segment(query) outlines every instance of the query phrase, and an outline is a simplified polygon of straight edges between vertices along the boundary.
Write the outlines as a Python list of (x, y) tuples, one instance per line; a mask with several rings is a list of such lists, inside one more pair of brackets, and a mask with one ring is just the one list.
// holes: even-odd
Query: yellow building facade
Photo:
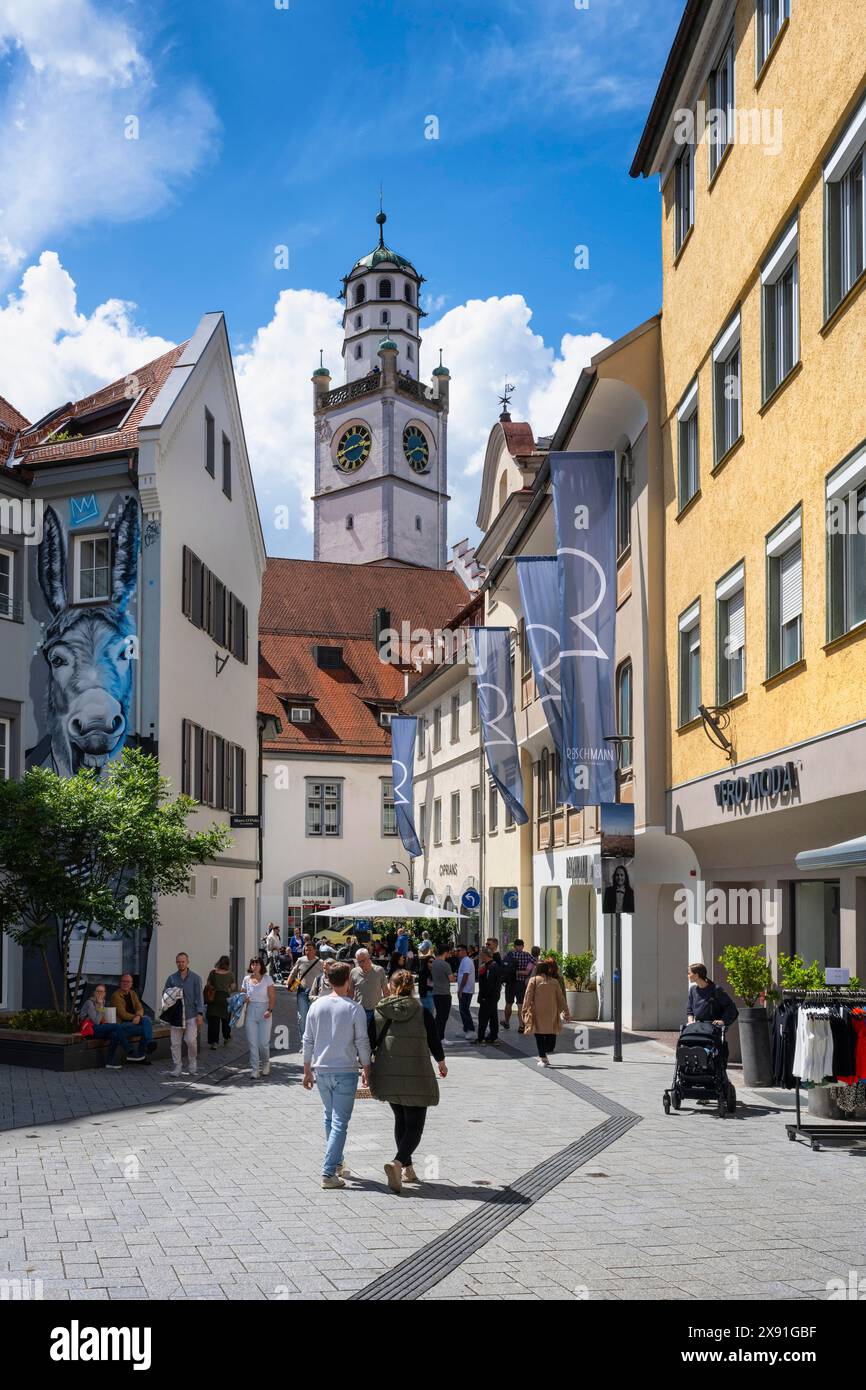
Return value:
[[(659, 178), (662, 197), (663, 306), (660, 343), (665, 549), (667, 829), (695, 849), (701, 869), (689, 908), (692, 954), (715, 960), (723, 944), (766, 940), (772, 957), (781, 949), (866, 975), (866, 845), (851, 844), (866, 833), (866, 213), (864, 209), (866, 7), (847, 0), (715, 0), (685, 9), (631, 172)], [(715, 885), (764, 892), (760, 918), (709, 920), (704, 898)]]

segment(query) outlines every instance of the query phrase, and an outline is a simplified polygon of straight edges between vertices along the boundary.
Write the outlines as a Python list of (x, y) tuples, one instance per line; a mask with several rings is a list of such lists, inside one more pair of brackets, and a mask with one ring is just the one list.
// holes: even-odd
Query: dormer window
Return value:
[(378, 721), (381, 726), (386, 729), (390, 728), (393, 712), (389, 710), (379, 710)]
[(356, 287), (354, 294), (354, 302), (356, 305), (364, 302), (366, 295), (365, 284), (361, 284)]
[(381, 299), (390, 299), (392, 296), (392, 282), (388, 279), (383, 279), (379, 281), (378, 296)]
[(313, 709), (309, 706), (290, 706), (290, 722), (294, 724), (311, 723), (313, 716)]
[(318, 668), (323, 670), (332, 669), (340, 669), (343, 664), (343, 647), (316, 645), (313, 649), (313, 656)]

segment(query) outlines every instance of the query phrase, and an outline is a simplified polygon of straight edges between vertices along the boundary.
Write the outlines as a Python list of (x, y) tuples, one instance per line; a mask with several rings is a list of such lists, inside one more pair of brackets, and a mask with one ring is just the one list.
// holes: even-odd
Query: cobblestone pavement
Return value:
[[(664, 1116), (660, 1095), (671, 1078), (671, 1053), (654, 1040), (627, 1041), (624, 1064), (611, 1063), (609, 1030), (592, 1027), (589, 1051), (576, 1051), (567, 1029), (549, 1072), (534, 1067), (531, 1043), (512, 1028), (502, 1049), (470, 1047), (459, 1037), (448, 1044), (449, 1073), (439, 1106), (430, 1112), (417, 1166), (425, 1182), (398, 1199), (385, 1186), (382, 1163), (392, 1156), (389, 1109), (372, 1100), (357, 1101), (346, 1156), (354, 1177), (344, 1191), (323, 1192), (319, 1185), (322, 1139), (319, 1097), (302, 1091), (298, 1051), (277, 1052), (268, 1080), (248, 1082), (242, 1037), (217, 1053), (204, 1052), (198, 1078), (171, 1081), (166, 1063), (114, 1073), (49, 1074), (19, 1067), (0, 1071), (0, 1279), (41, 1280), (44, 1298), (360, 1298), (391, 1270), (436, 1271), (435, 1253), (459, 1222), (470, 1237), (459, 1262), (420, 1296), (441, 1299), (827, 1298), (828, 1279), (866, 1273), (862, 1150), (811, 1150), (787, 1141), (784, 1126), (792, 1099), (785, 1093), (742, 1094), (736, 1117), (723, 1119), (686, 1102), (680, 1113)], [(538, 1171), (606, 1121), (613, 1105), (640, 1120), (569, 1172), (538, 1200), (524, 1196), (520, 1177)], [(503, 1200), (509, 1201), (506, 1226), (495, 1231), (485, 1222)], [(295, 1003), (281, 992), (279, 1015), (286, 1023)], [(298, 1043), (292, 1017), (289, 1044)]]

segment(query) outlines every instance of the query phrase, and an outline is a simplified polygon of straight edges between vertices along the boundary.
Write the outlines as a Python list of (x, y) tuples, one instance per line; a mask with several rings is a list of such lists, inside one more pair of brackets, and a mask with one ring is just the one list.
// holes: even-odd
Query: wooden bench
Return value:
[[(66, 1034), (4, 1029), (0, 1019), (0, 1065), (22, 1066), (67, 1072), (104, 1067), (109, 1044), (107, 1039), (84, 1038), (79, 1034)], [(157, 1045), (156, 1050), (151, 1054), (152, 1060), (167, 1058), (170, 1054), (170, 1028), (164, 1024), (153, 1023), (153, 1038)]]

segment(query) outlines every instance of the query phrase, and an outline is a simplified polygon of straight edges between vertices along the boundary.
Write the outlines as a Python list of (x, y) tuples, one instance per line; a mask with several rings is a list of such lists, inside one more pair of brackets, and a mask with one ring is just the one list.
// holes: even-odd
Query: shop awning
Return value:
[(800, 852), (795, 857), (796, 867), (801, 870), (815, 870), (838, 869), (866, 864), (866, 836), (856, 838), (827, 847)]

